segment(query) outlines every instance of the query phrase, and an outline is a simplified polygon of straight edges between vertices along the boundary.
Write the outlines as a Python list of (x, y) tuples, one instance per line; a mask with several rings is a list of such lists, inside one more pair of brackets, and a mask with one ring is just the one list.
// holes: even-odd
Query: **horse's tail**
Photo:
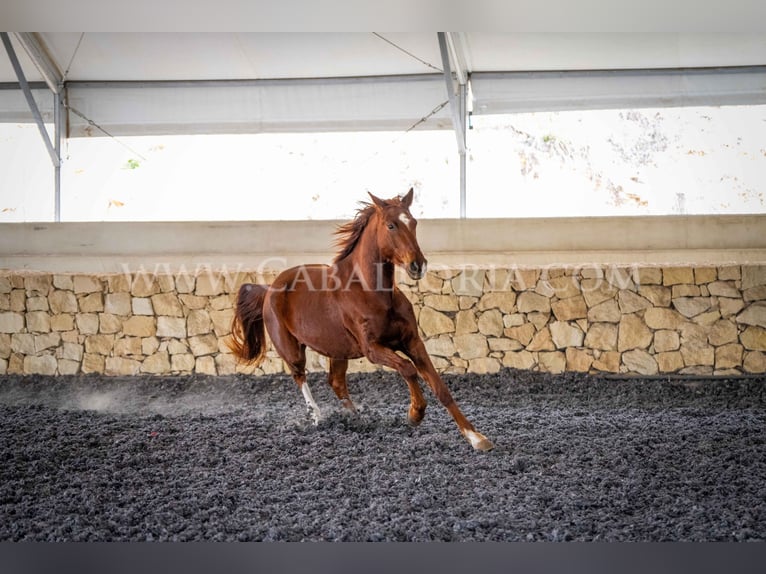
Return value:
[(263, 358), (266, 348), (266, 343), (263, 316), (263, 308), (265, 295), (267, 291), (267, 286), (255, 284), (243, 284), (239, 290), (231, 330), (231, 336), (227, 342), (228, 346), (239, 360), (248, 364), (258, 364)]

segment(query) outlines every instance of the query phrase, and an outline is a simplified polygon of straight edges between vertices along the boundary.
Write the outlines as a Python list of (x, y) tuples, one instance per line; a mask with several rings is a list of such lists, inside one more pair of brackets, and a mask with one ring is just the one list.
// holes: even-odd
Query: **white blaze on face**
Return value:
[(401, 213), (399, 217), (400, 221), (406, 226), (409, 227), (412, 221), (408, 215), (404, 213)]

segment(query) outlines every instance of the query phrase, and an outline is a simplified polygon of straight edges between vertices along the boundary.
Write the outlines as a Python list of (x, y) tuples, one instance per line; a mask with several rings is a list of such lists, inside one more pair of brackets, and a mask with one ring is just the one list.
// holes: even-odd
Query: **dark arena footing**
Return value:
[(309, 382), (323, 415), (317, 427), (312, 424), (297, 386), (288, 376), (156, 377), (0, 377), (0, 541), (132, 541), (136, 540), (297, 541), (568, 541), (730, 541), (766, 539), (766, 387), (764, 377), (685, 379), (600, 378), (596, 376), (505, 371), (497, 374), (452, 376), (444, 378), (464, 413), (496, 446), (490, 453), (474, 452), (445, 410), (426, 389), (429, 405), (424, 422), (414, 429), (407, 422), (408, 393), (404, 380), (390, 372), (349, 375), (349, 388), (360, 414), (344, 412), (321, 372), (309, 375)]

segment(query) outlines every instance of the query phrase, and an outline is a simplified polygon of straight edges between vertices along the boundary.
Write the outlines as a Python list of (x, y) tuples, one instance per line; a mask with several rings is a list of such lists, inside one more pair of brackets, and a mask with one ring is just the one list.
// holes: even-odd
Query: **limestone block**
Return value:
[(533, 289), (537, 282), (540, 275), (540, 269), (525, 269), (515, 268), (511, 270), (510, 285), (517, 292)]
[(653, 329), (667, 329), (671, 330), (678, 329), (681, 325), (685, 323), (685, 318), (676, 311), (668, 308), (648, 308), (644, 315), (644, 320), (647, 326)]
[(699, 366), (701, 365), (710, 366), (714, 365), (715, 357), (715, 352), (713, 347), (705, 343), (695, 339), (685, 340), (682, 338), (680, 353), (682, 354), (684, 362), (686, 366)]
[(104, 355), (106, 356), (111, 355), (114, 344), (114, 335), (90, 335), (85, 338), (85, 347), (86, 353)]
[(671, 289), (660, 285), (653, 285), (643, 286), (643, 285), (639, 287), (639, 294), (651, 302), (654, 307), (669, 307), (671, 303)]
[(107, 313), (101, 313), (99, 316), (99, 332), (105, 334), (114, 334), (119, 332), (122, 328), (122, 319), (118, 316)]
[(587, 319), (591, 322), (609, 322), (616, 323), (620, 321), (621, 317), (621, 313), (617, 301), (613, 299), (609, 299), (590, 308), (587, 313)]
[(584, 372), (588, 372), (593, 364), (594, 358), (591, 351), (584, 349), (577, 349), (573, 347), (568, 347), (565, 352), (566, 362), (566, 371)]
[(24, 312), (26, 309), (26, 292), (22, 289), (13, 289), (10, 294), (9, 303), (10, 310), (16, 312)]
[(745, 358), (743, 362), (743, 367), (746, 372), (753, 373), (762, 373), (766, 372), (766, 353), (755, 351), (745, 353)]
[(479, 310), (484, 310), (496, 308), (506, 314), (511, 313), (514, 309), (516, 301), (516, 293), (512, 291), (496, 291), (485, 294), (479, 301)]
[(468, 362), (468, 366), (467, 371), (470, 373), (483, 374), (498, 373), (502, 366), (501, 362), (497, 358), (489, 357), (484, 357), (482, 358), (470, 359)]
[(683, 368), (684, 368), (684, 362), (681, 353), (677, 351), (670, 351), (668, 352), (661, 352), (656, 354), (656, 359), (659, 371), (665, 373), (669, 373), (676, 372)]
[(66, 275), (54, 275), (52, 281), (53, 287), (57, 289), (64, 290), (72, 291), (74, 289), (74, 285), (72, 276)]
[(80, 369), (80, 362), (64, 359), (60, 359), (57, 361), (58, 369), (58, 373), (61, 375), (75, 375), (79, 373)]
[(693, 318), (692, 320), (694, 323), (708, 327), (710, 327), (717, 322), (721, 318), (721, 314), (717, 309), (713, 309), (713, 310), (700, 314)]
[[(217, 375), (217, 371), (214, 358), (210, 356), (205, 356), (203, 357), (197, 357), (195, 364), (195, 372), (200, 374)], [(265, 374), (273, 374), (282, 372), (282, 368), (281, 361), (273, 360), (267, 360), (262, 364), (262, 368)]]
[(50, 321), (50, 315), (46, 312), (28, 312), (26, 315), (26, 323), (28, 332), (41, 333), (45, 333), (50, 332), (51, 328)]
[(51, 348), (55, 349), (61, 344), (61, 337), (59, 333), (47, 333), (42, 335), (36, 335), (34, 342), (35, 354), (39, 354), (43, 351)]
[(618, 300), (621, 313), (625, 314), (629, 314), (652, 307), (652, 302), (635, 292), (627, 290), (620, 290), (618, 294)]
[(756, 326), (748, 326), (740, 335), (740, 341), (746, 349), (757, 351), (766, 351), (766, 329)]
[(659, 370), (658, 365), (654, 357), (644, 350), (637, 349), (622, 353), (622, 359), (623, 365), (627, 368), (629, 372), (635, 372), (644, 375), (656, 375)]
[(527, 370), (531, 369), (536, 363), (535, 357), (531, 352), (524, 350), (516, 351), (506, 352), (503, 358), (502, 364), (505, 367), (516, 369)]
[(679, 284), (671, 287), (672, 298), (674, 299), (682, 297), (699, 297), (701, 294), (701, 288), (697, 285)]
[(559, 277), (547, 279), (548, 286), (552, 289), (554, 295), (560, 299), (567, 299), (581, 294), (580, 284), (576, 276), (572, 275), (567, 275)]
[(52, 375), (56, 374), (58, 365), (55, 357), (48, 355), (44, 355), (40, 356), (25, 356), (23, 366), (25, 374), (31, 374)]
[(217, 296), (225, 292), (224, 278), (220, 273), (207, 270), (203, 270), (196, 278), (195, 294), (199, 296)]
[(119, 357), (136, 356), (142, 356), (142, 339), (139, 337), (132, 336), (130, 337), (126, 337), (116, 340), (114, 344), (114, 355)]
[(34, 335), (25, 333), (15, 333), (11, 335), (10, 347), (13, 352), (28, 355), (35, 355), (35, 350)]
[(557, 349), (563, 349), (567, 347), (577, 347), (582, 346), (584, 337), (583, 331), (578, 327), (566, 322), (558, 321), (550, 324), (549, 327), (552, 340)]
[(487, 356), (488, 352), (488, 346), (486, 338), (482, 335), (478, 334), (464, 334), (462, 335), (455, 335), (453, 340), (457, 351), (460, 357), (464, 359), (473, 359)]
[(22, 331), (24, 328), (24, 318), (21, 314), (13, 312), (2, 312), (0, 315), (0, 333), (16, 333)]
[(565, 371), (566, 367), (566, 357), (564, 353), (560, 351), (555, 351), (553, 352), (540, 352), (538, 355), (538, 363), (541, 371), (557, 374)]
[(531, 312), (533, 313), (527, 313), (526, 318), (528, 322), (534, 325), (537, 330), (541, 330), (548, 324), (550, 317), (550, 313)]
[(553, 342), (549, 328), (546, 326), (534, 335), (531, 342), (527, 346), (527, 351), (554, 351), (556, 348)]
[(718, 299), (719, 309), (722, 317), (729, 317), (738, 313), (745, 307), (745, 303), (742, 299), (738, 299), (724, 298), (722, 297)]
[(140, 340), (140, 351), (142, 355), (149, 356), (155, 354), (160, 348), (160, 342), (157, 337), (147, 337)]
[(588, 307), (593, 307), (615, 297), (618, 291), (615, 287), (610, 284), (603, 278), (594, 278), (592, 279), (583, 279), (581, 283), (581, 291)]
[(741, 279), (741, 273), (740, 266), (726, 266), (722, 267), (718, 267), (718, 280), (737, 280)]
[(183, 316), (183, 311), (179, 299), (175, 293), (161, 293), (151, 297), (152, 306), (156, 315), (166, 316), (181, 317)]
[(132, 281), (130, 293), (133, 297), (142, 298), (146, 298), (159, 292), (159, 285), (155, 275), (144, 272), (141, 272), (136, 274)]
[(103, 286), (99, 278), (89, 275), (75, 275), (73, 279), (73, 289), (75, 294), (86, 294), (99, 292), (103, 292)]
[(520, 313), (510, 314), (504, 315), (503, 320), (503, 324), (505, 328), (511, 327), (522, 326), (525, 322), (525, 316)]
[(10, 294), (12, 287), (10, 278), (6, 276), (0, 276), (0, 294)]
[[(189, 273), (179, 273), (175, 278), (175, 284), (176, 292), (180, 294), (186, 294), (191, 293), (194, 291), (196, 280), (195, 276)], [(188, 370), (186, 369), (178, 369), (181, 370)]]
[(618, 351), (609, 351), (607, 352), (602, 352), (600, 356), (594, 360), (592, 367), (596, 370), (606, 372), (617, 373), (620, 371), (621, 355)]
[(236, 373), (236, 360), (234, 356), (230, 354), (226, 354), (220, 353), (215, 358), (215, 363), (218, 376), (219, 375), (230, 375)]
[(10, 311), (10, 296), (6, 294), (0, 294), (0, 311)]
[(61, 358), (64, 359), (73, 361), (78, 362), (82, 361), (83, 357), (84, 348), (82, 344), (73, 343), (69, 342), (64, 342), (61, 348)]
[(169, 339), (167, 351), (172, 355), (179, 354), (186, 354), (189, 352), (189, 348), (185, 340)]
[(523, 349), (523, 345), (518, 341), (506, 338), (488, 338), (487, 341), (491, 352), (515, 351)]
[(131, 297), (129, 293), (125, 292), (121, 292), (117, 293), (110, 293), (106, 295), (104, 307), (105, 312), (115, 315), (124, 316), (130, 315), (132, 311)]
[(206, 334), (212, 332), (212, 322), (208, 311), (204, 310), (191, 310), (187, 318), (186, 332), (188, 336), (192, 336)]
[(142, 373), (157, 374), (162, 374), (170, 372), (170, 360), (167, 352), (158, 352), (146, 358), (142, 363), (140, 369)]
[(151, 316), (155, 315), (151, 299), (146, 297), (133, 297), (131, 301), (131, 306), (133, 315), (140, 316)]
[(11, 334), (0, 334), (0, 358), (6, 359), (10, 357), (11, 349)]
[(36, 296), (27, 298), (27, 311), (49, 311), (48, 299), (45, 297)]
[(52, 276), (45, 274), (36, 274), (24, 277), (24, 288), (29, 296), (33, 296), (38, 295), (47, 296), (50, 290), (52, 283)]
[(206, 297), (199, 296), (187, 294), (183, 294), (178, 297), (186, 308), (191, 310), (198, 309), (202, 309), (206, 307), (208, 302), (208, 298)]
[(175, 354), (171, 356), (171, 371), (176, 372), (190, 372), (194, 370), (195, 366), (195, 357), (191, 354)]
[(692, 267), (665, 267), (663, 270), (663, 285), (668, 286), (679, 284), (694, 284), (694, 272)]
[(708, 290), (711, 295), (715, 296), (732, 298), (736, 299), (741, 297), (741, 294), (732, 281), (716, 281), (707, 285)]
[(132, 276), (128, 273), (121, 274), (117, 274), (106, 276), (107, 288), (108, 292), (113, 293), (130, 293), (132, 285)]
[(8, 360), (4, 358), (3, 358), (1, 359), (0, 360), (0, 375), (4, 375), (8, 373)]
[(121, 357), (107, 357), (105, 360), (105, 367), (104, 371), (106, 375), (121, 376), (130, 376), (137, 375), (141, 369), (141, 363), (137, 360)]
[(458, 311), (458, 302), (456, 297), (447, 295), (425, 295), (424, 300), (424, 305), (438, 311)]
[(133, 316), (123, 322), (123, 333), (128, 336), (141, 337), (147, 337), (157, 335), (157, 328), (155, 325), (155, 318), (147, 316)]
[(547, 278), (541, 278), (535, 287), (534, 292), (547, 298), (551, 298), (555, 295), (555, 291), (549, 282)]
[(732, 321), (725, 319), (720, 319), (711, 326), (708, 336), (708, 342), (714, 346), (718, 346), (730, 343), (736, 342), (738, 338), (738, 328)]
[(418, 282), (418, 288), (421, 293), (441, 293), (443, 288), (444, 280), (440, 278), (437, 274), (432, 271), (427, 271), (426, 275)]
[(460, 295), (479, 297), (483, 294), (483, 289), (485, 278), (485, 270), (477, 268), (467, 268), (461, 272), (451, 280), (451, 284), (453, 293)]
[(622, 352), (634, 349), (646, 349), (652, 343), (653, 333), (639, 315), (634, 314), (623, 316), (619, 324), (618, 339), (618, 350)]
[(743, 292), (743, 297), (745, 302), (749, 302), (766, 300), (766, 284), (761, 286), (753, 287), (748, 289)]
[(425, 342), (426, 351), (431, 355), (446, 357), (450, 357), (456, 353), (456, 347), (449, 335), (440, 335), (440, 336), (428, 339)]
[(211, 309), (216, 310), (230, 309), (234, 307), (236, 302), (236, 294), (225, 294), (219, 296), (210, 298), (209, 302)]
[(24, 374), (24, 356), (20, 354), (14, 352), (8, 360), (7, 374)]
[(54, 290), (49, 296), (49, 303), (51, 311), (55, 314), (68, 313), (76, 313), (78, 309), (77, 299), (72, 291)]
[(731, 344), (726, 344), (715, 349), (715, 369), (722, 369), (739, 367), (742, 365), (742, 361), (744, 349), (741, 345), (735, 343)]
[(67, 331), (71, 331), (74, 327), (74, 316), (70, 314), (53, 315), (50, 320), (51, 325), (51, 329), (58, 332)]
[(591, 349), (610, 351), (617, 349), (618, 331), (618, 325), (611, 323), (594, 323), (589, 328), (584, 341), (585, 346)]
[(670, 330), (657, 330), (654, 335), (654, 346), (655, 352), (660, 353), (673, 351), (677, 351), (680, 347), (680, 338), (678, 332)]
[(554, 302), (551, 306), (554, 316), (560, 321), (568, 321), (580, 318), (587, 318), (587, 307), (583, 296), (579, 295), (568, 299), (564, 299)]
[(535, 326), (531, 323), (525, 323), (519, 326), (506, 328), (504, 331), (504, 335), (510, 339), (515, 340), (526, 346), (531, 342), (536, 332)]
[(712, 303), (710, 297), (679, 297), (672, 300), (673, 307), (685, 317), (690, 318), (694, 317), (702, 313), (707, 311), (712, 307)]
[(197, 357), (214, 354), (218, 351), (218, 340), (214, 335), (211, 334), (201, 335), (188, 338), (190, 348), (195, 357)]
[(231, 326), (234, 314), (234, 310), (230, 308), (231, 309), (217, 310), (212, 311), (209, 313), (213, 326), (214, 332), (219, 337), (225, 336), (231, 333)]
[(694, 272), (695, 284), (705, 284), (710, 283), (716, 281), (717, 277), (717, 269), (714, 267), (695, 267)]
[(503, 322), (501, 312), (497, 309), (490, 309), (480, 314), (477, 323), (479, 332), (485, 335), (490, 336), (498, 337), (503, 335)]
[(610, 266), (605, 269), (605, 278), (610, 284), (618, 289), (627, 289), (635, 291), (637, 287), (633, 281), (633, 274), (632, 269), (620, 267)]
[[(156, 335), (159, 337), (184, 338), (187, 336), (186, 329), (186, 321), (184, 318), (164, 317), (158, 317)], [(153, 335), (154, 333), (149, 334)]]
[(549, 298), (530, 291), (525, 291), (518, 296), (517, 305), (519, 312), (524, 313), (538, 312), (545, 313), (549, 313), (551, 309), (550, 299)]
[(751, 266), (747, 265), (741, 267), (741, 286), (743, 290), (746, 290), (757, 286), (766, 285), (766, 265), (759, 265)]
[(100, 374), (104, 373), (105, 367), (105, 356), (98, 354), (92, 354), (86, 353), (83, 358), (81, 369), (82, 373), (87, 374), (92, 373), (96, 373)]
[(658, 285), (662, 283), (662, 269), (658, 267), (641, 267), (634, 270), (632, 277), (637, 286)]
[(158, 274), (157, 277), (158, 286), (161, 292), (166, 293), (175, 291), (175, 281), (173, 276), (169, 274), (165, 273), (166, 274)]
[(766, 302), (755, 302), (747, 306), (744, 311), (737, 315), (736, 320), (738, 324), (750, 325), (762, 327), (766, 327)]
[(431, 337), (443, 333), (450, 333), (455, 331), (455, 326), (452, 320), (446, 315), (438, 311), (436, 311), (428, 307), (424, 307), (421, 311), (419, 317), (419, 325), (426, 337)]

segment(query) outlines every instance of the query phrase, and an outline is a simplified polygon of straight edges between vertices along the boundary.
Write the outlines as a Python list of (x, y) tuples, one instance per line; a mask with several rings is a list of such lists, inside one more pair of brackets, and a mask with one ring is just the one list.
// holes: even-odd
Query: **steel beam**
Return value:
[(62, 88), (63, 75), (40, 38), (37, 33), (14, 33), (14, 37), (19, 44), (23, 47), (42, 76), (49, 89), (55, 94), (59, 94)]

